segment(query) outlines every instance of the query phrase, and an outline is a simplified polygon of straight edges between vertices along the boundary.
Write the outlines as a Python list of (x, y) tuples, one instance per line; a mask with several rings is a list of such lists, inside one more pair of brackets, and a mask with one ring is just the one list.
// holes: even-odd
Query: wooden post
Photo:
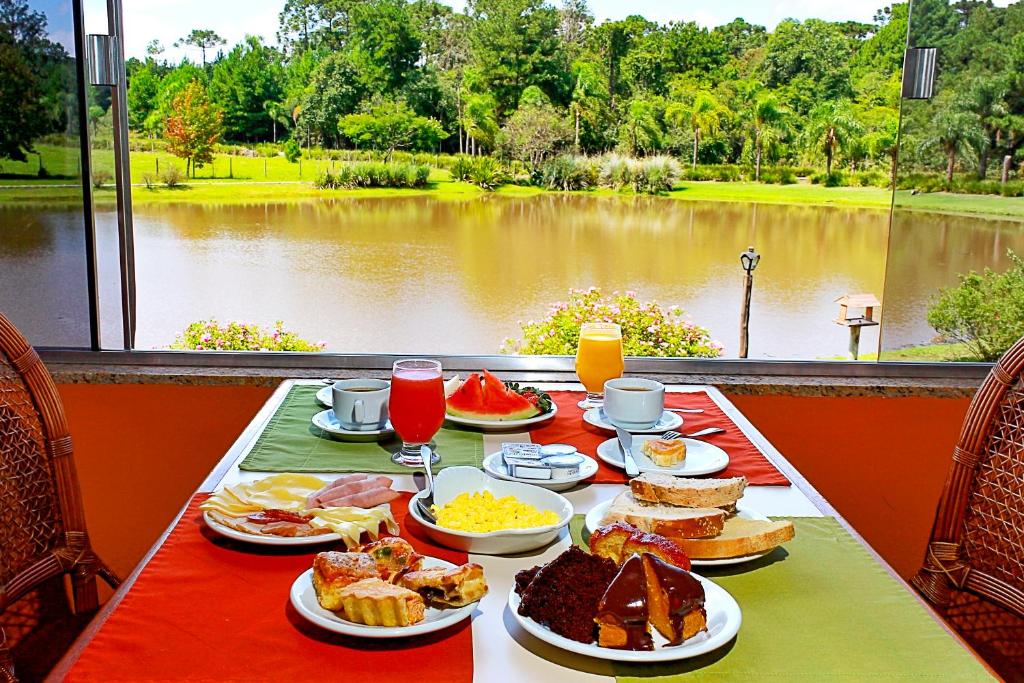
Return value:
[(861, 325), (851, 325), (849, 328), (850, 334), (849, 351), (853, 360), (859, 360), (859, 347), (861, 332)]
[(160, 171), (159, 164), (159, 157), (155, 157), (155, 164), (156, 174), (159, 178)]
[(1005, 185), (1008, 181), (1009, 173), (1012, 161), (1012, 155), (1005, 155), (1003, 161), (1001, 175), (1001, 183)]
[(749, 320), (752, 291), (752, 272), (746, 271), (744, 279), (744, 297), (741, 311), (740, 326), (740, 335), (739, 358), (747, 358), (748, 354), (749, 334)]
[(233, 179), (233, 157), (229, 155), (229, 178)]
[(267, 163), (267, 159), (265, 156), (264, 160), (264, 164), (265, 178), (269, 177), (268, 176)]

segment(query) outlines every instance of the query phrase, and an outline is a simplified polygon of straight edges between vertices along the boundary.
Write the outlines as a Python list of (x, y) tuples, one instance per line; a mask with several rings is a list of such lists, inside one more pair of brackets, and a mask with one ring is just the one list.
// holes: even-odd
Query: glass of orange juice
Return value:
[(580, 408), (587, 409), (603, 406), (604, 384), (607, 380), (621, 377), (624, 371), (624, 362), (622, 344), (621, 329), (618, 324), (603, 322), (591, 322), (582, 324), (575, 364), (576, 374), (587, 391), (587, 397), (578, 404)]

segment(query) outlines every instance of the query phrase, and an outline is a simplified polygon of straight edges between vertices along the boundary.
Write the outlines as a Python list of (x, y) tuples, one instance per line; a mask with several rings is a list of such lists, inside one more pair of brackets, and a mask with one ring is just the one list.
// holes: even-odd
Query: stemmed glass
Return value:
[(576, 373), (587, 391), (587, 397), (577, 405), (585, 410), (603, 406), (604, 396), (604, 383), (608, 380), (621, 377), (624, 371), (624, 362), (622, 344), (621, 329), (618, 324), (607, 322), (591, 322), (582, 324), (575, 364)]
[[(407, 359), (394, 362), (389, 403), (389, 415), (393, 427), (403, 443), (402, 449), (393, 455), (392, 460), (399, 464), (411, 467), (422, 467), (421, 446), (427, 445), (440, 429), (445, 418), (446, 406), (440, 361), (425, 359)], [(431, 464), (437, 463), (441, 457), (434, 451), (431, 456)]]

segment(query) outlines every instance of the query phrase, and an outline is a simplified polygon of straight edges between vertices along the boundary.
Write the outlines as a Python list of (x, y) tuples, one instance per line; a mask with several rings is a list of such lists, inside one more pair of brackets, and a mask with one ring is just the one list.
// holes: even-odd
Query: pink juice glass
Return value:
[[(445, 418), (446, 407), (441, 366), (438, 361), (422, 359), (410, 359), (394, 362), (389, 403), (389, 416), (393, 427), (403, 443), (402, 449), (393, 456), (392, 460), (397, 463), (412, 467), (422, 466), (421, 446), (427, 445), (440, 429)], [(431, 463), (436, 463), (440, 459), (436, 452), (431, 454)]]

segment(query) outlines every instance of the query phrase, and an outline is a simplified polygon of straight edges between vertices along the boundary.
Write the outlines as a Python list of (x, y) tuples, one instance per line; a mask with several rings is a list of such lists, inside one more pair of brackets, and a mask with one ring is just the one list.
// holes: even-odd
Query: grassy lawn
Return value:
[[(919, 346), (900, 349), (883, 351), (881, 355), (881, 361), (926, 362), (974, 361), (978, 360), (972, 356), (965, 344), (951, 343), (949, 344), (936, 344)], [(859, 359), (863, 361), (873, 361), (878, 360), (878, 354), (862, 354)], [(823, 360), (849, 360), (849, 356), (832, 356)]]
[[(302, 201), (339, 197), (387, 197), (423, 195), (456, 200), (477, 197), (485, 192), (467, 183), (451, 181), (447, 171), (433, 169), (427, 189), (397, 189), (317, 190), (310, 184), (320, 173), (334, 167), (331, 161), (309, 160), (291, 164), (284, 157), (262, 158), (220, 155), (187, 181), (187, 186), (167, 190), (158, 179), (170, 165), (184, 170), (184, 162), (164, 152), (137, 151), (130, 154), (134, 202), (139, 205), (181, 202), (219, 204)], [(871, 187), (850, 187), (830, 188), (811, 184), (773, 185), (748, 182), (682, 182), (664, 197), (687, 201), (723, 201), (776, 204), (843, 207), (888, 210), (892, 197), (888, 189)], [(39, 145), (43, 166), (53, 177), (42, 179), (35, 177), (41, 163), (38, 155), (31, 155), (27, 162), (0, 161), (0, 204), (14, 205), (23, 204), (73, 205), (79, 200), (76, 187), (52, 187), (77, 183), (77, 154), (67, 148)], [(899, 191), (895, 202), (901, 210), (936, 212), (1024, 221), (1024, 198), (938, 193), (911, 195), (909, 191)], [(113, 169), (113, 151), (99, 149), (93, 153), (94, 168), (110, 173)], [(493, 194), (509, 196), (532, 196), (546, 191), (538, 188), (506, 185)], [(96, 202), (103, 205), (114, 203), (114, 190), (106, 188), (96, 191)], [(590, 196), (631, 196), (625, 193), (602, 189), (581, 193)], [(152, 177), (153, 190), (144, 186), (145, 177)]]

